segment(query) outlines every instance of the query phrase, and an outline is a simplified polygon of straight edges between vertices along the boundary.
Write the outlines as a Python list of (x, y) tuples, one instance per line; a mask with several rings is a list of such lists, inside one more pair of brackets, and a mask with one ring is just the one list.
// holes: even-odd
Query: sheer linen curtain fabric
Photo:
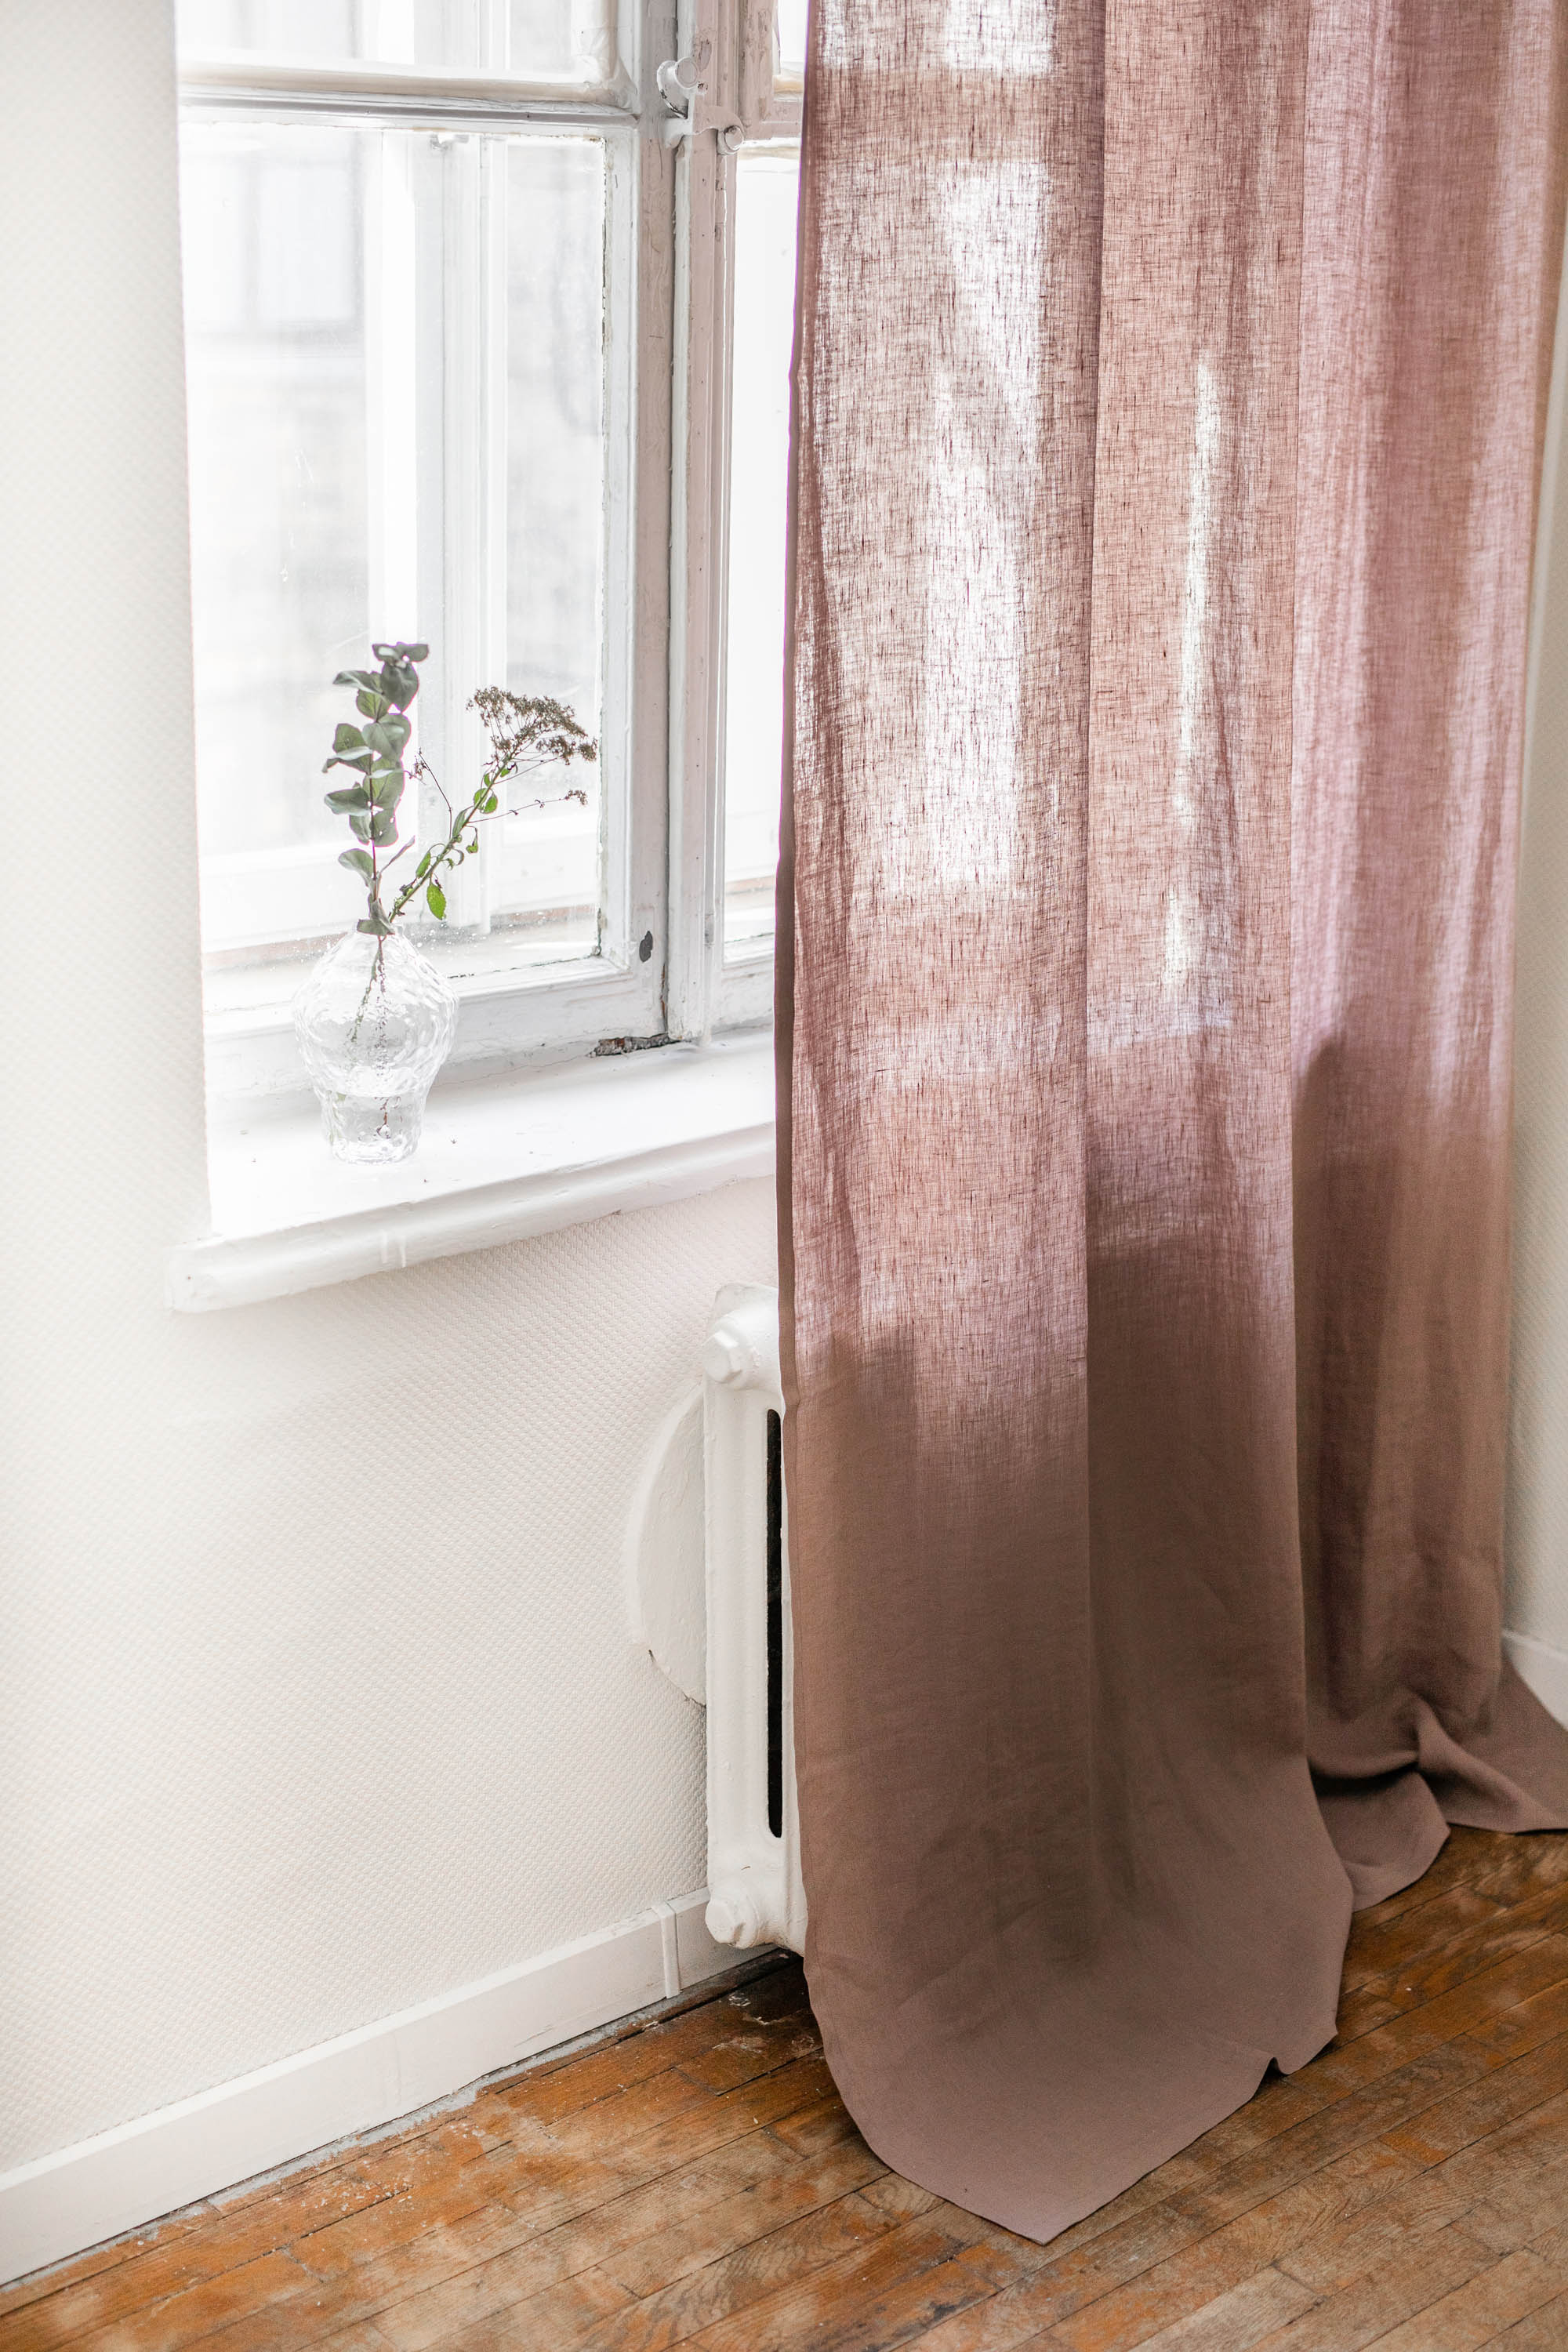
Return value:
[(874, 2148), (945, 2197), (1040, 2238), (1090, 2210), (1331, 2038), (1350, 1911), (1420, 1874), (1455, 1822), (1524, 1831), (1568, 1823), (1568, 1741), (1500, 1660), (1512, 900), (1529, 574), (1562, 217), (1564, 18), (1550, 0), (815, 0), (803, 160), (795, 446), (794, 681), (779, 937), (785, 1382), (808, 1974), (835, 2076)]

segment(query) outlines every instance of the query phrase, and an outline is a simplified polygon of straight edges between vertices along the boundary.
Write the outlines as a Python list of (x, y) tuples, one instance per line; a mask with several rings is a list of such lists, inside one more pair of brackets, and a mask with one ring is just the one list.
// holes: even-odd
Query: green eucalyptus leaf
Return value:
[(447, 908), (447, 898), (438, 882), (431, 881), (426, 890), (426, 904), (431, 914), (438, 919), (444, 919)]
[(381, 719), (385, 713), (387, 705), (378, 688), (378, 682), (374, 679), (356, 695), (356, 707), (366, 718), (374, 720)]
[(363, 784), (351, 787), (336, 789), (329, 792), (323, 796), (327, 806), (337, 815), (368, 809), (373, 805), (371, 793)]
[(347, 721), (341, 721), (336, 728), (333, 740), (333, 751), (340, 754), (350, 751), (356, 751), (363, 749), (365, 740), (360, 730)]
[(410, 722), (399, 712), (394, 711), (370, 724), (364, 730), (364, 741), (384, 761), (395, 761), (399, 759), (409, 740), (411, 730)]
[(369, 839), (379, 846), (388, 845), (395, 841), (397, 833), (396, 817), (391, 811), (378, 807), (373, 812), (370, 821)]
[(372, 827), (372, 816), (358, 809), (348, 812), (351, 827), (356, 838), (363, 843), (373, 839)]
[(376, 673), (363, 670), (342, 670), (336, 675), (332, 682), (334, 686), (354, 685), (362, 688), (374, 689), (376, 684)]
[(396, 809), (405, 784), (401, 770), (395, 770), (388, 772), (378, 773), (373, 781), (372, 795), (378, 807), (389, 810)]
[(352, 849), (341, 853), (337, 862), (342, 866), (358, 873), (367, 879), (373, 877), (374, 870), (374, 862), (369, 851), (363, 849)]
[(372, 763), (372, 755), (368, 751), (354, 756), (332, 755), (323, 765), (322, 773), (328, 772), (333, 766), (341, 766), (368, 775)]
[(375, 642), (372, 646), (372, 654), (383, 666), (384, 669), (396, 668), (412, 668), (413, 665), (427, 659), (429, 648), (426, 644), (395, 642)]
[(378, 937), (389, 937), (393, 935), (393, 926), (378, 905), (373, 908), (371, 913), (365, 918), (360, 919), (356, 926), (357, 931)]

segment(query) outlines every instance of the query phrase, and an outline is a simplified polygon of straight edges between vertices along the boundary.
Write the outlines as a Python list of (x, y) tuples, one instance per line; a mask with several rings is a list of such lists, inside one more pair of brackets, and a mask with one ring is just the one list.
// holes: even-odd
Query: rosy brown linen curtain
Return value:
[(795, 430), (793, 762), (781, 882), (780, 1028), (787, 1433), (808, 1974), (836, 2078), (878, 2152), (946, 2197), (1038, 2237), (1089, 2210), (1331, 2037), (1349, 1912), (1420, 1874), (1455, 1821), (1521, 1831), (1568, 1824), (1568, 1740), (1500, 1661), (1512, 898), (1531, 532), (1562, 223), (1565, 14), (1541, 0), (815, 0), (803, 171)]

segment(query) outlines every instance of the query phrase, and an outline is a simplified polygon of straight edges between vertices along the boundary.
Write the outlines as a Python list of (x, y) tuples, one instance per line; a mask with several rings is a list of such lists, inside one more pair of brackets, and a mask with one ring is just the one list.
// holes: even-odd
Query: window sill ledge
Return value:
[(392, 1169), (347, 1168), (329, 1156), (313, 1106), (283, 1113), (258, 1108), (209, 1137), (214, 1234), (169, 1252), (167, 1299), (175, 1310), (198, 1311), (256, 1302), (546, 1233), (616, 1213), (654, 1206), (772, 1172), (774, 1158), (772, 1036), (753, 1034), (700, 1046), (678, 1046), (437, 1089), (426, 1110), (423, 1141), (413, 1160)]

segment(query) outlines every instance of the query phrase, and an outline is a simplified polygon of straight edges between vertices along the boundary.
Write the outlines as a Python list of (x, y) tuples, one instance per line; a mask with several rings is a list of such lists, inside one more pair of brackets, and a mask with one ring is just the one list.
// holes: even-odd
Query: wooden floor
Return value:
[(1568, 1835), (1510, 1839), (1458, 1831), (1425, 1880), (1356, 1922), (1335, 2044), (1295, 2078), (1269, 2080), (1247, 2107), (1050, 2246), (1035, 2246), (938, 2200), (889, 2172), (867, 2149), (835, 2097), (796, 1965), (777, 1965), (733, 1992), (490, 2087), (470, 2104), (0, 2292), (0, 2352), (69, 2344), (104, 2352), (170, 2352), (193, 2344), (246, 2352), (330, 2345), (333, 2352), (855, 2352), (916, 2344), (925, 2352), (996, 2352), (1021, 2346), (1100, 2352), (1137, 2345), (1180, 2352), (1444, 2352), (1499, 2343), (1516, 2352), (1568, 2347)]

